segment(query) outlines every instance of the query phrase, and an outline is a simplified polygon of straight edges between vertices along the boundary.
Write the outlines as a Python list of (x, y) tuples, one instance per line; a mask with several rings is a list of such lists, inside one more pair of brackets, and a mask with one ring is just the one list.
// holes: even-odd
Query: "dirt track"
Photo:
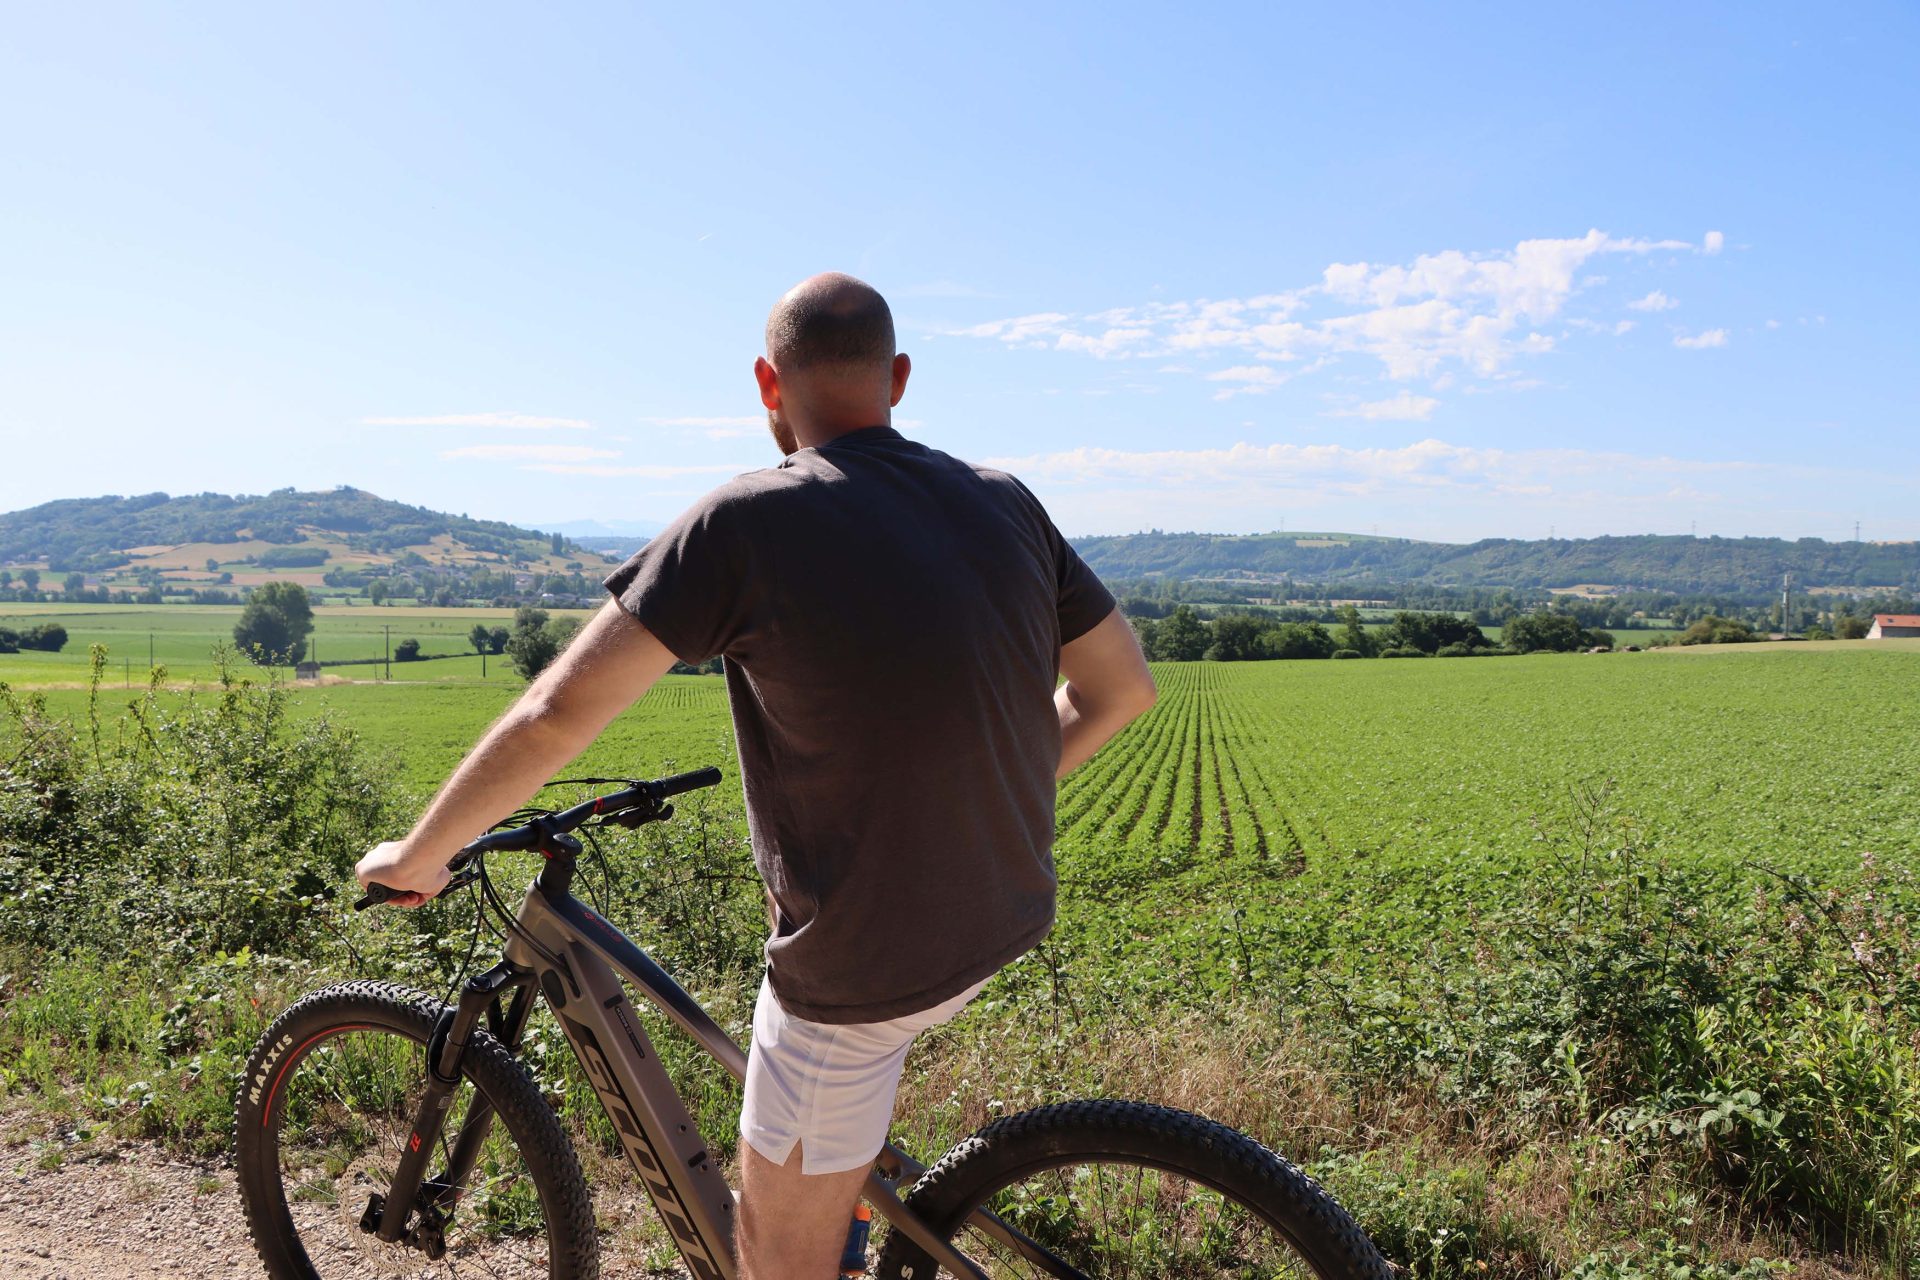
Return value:
[(41, 1156), (59, 1147), (15, 1140), (0, 1147), (0, 1275), (9, 1280), (259, 1280), (261, 1269), (240, 1218), (233, 1175), (215, 1162), (189, 1162), (163, 1154), (149, 1145), (100, 1143), (90, 1156), (64, 1158), (55, 1169), (41, 1168)]

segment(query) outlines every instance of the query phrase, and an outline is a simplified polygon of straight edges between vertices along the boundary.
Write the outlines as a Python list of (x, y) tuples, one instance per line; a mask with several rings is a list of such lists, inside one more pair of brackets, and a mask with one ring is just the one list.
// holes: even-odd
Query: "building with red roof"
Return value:
[(1872, 626), (1867, 635), (1867, 639), (1876, 639), (1905, 637), (1920, 638), (1920, 614), (1876, 614)]

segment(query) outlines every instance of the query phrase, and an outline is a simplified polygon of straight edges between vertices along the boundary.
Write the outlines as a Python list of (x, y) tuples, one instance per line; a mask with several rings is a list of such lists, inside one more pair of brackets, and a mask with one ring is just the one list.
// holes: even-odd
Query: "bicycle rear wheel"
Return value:
[(274, 1280), (358, 1280), (362, 1277), (488, 1276), (502, 1279), (591, 1280), (598, 1275), (598, 1248), (591, 1202), (575, 1153), (556, 1116), (522, 1068), (498, 1041), (477, 1028), (466, 1050), (429, 1180), (446, 1172), (462, 1122), (482, 1099), (494, 1112), (472, 1173), (459, 1191), (427, 1189), (434, 1213), (415, 1212), (424, 1229), (409, 1242), (386, 1243), (361, 1227), (371, 1196), (388, 1194), (400, 1153), (410, 1137), (428, 1072), (426, 1045), (444, 1005), (422, 994), (388, 982), (357, 981), (326, 988), (298, 1000), (265, 1031), (248, 1061), (236, 1109), (235, 1151), (240, 1191), (256, 1248)]
[[(1232, 1276), (1279, 1280), (1388, 1280), (1392, 1272), (1353, 1220), (1312, 1178), (1244, 1134), (1191, 1113), (1140, 1103), (1097, 1099), (1045, 1107), (999, 1120), (953, 1149), (921, 1178), (907, 1198), (908, 1205), (994, 1280), (1017, 1277), (1152, 1277), (1169, 1280)], [(883, 1280), (934, 1280), (936, 1269), (928, 1255), (899, 1232), (891, 1232), (875, 1272)], [(1037, 1259), (967, 1218), (984, 1207), (1050, 1254)]]

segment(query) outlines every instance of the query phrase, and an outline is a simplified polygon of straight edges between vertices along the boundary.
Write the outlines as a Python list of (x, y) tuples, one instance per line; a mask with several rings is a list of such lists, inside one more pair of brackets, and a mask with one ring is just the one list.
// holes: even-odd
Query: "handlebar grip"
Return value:
[(380, 883), (374, 882), (367, 885), (365, 895), (354, 903), (354, 910), (363, 911), (373, 906), (383, 904), (402, 892)]
[(718, 784), (722, 779), (721, 771), (714, 766), (661, 779), (652, 784), (658, 797), (663, 798)]

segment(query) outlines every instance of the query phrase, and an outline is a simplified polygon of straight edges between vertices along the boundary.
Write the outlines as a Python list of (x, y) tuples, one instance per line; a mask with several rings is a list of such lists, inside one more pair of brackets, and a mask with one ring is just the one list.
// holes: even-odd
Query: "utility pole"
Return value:
[(153, 633), (150, 629), (149, 636), (149, 666), (150, 670), (155, 664), (154, 659), (154, 638)]
[(391, 677), (391, 665), (390, 624), (383, 624), (383, 634), (386, 649), (385, 664), (385, 674), (383, 678), (390, 681)]
[(1857, 519), (1854, 523), (1854, 540), (1857, 544), (1860, 540), (1860, 523)]
[(1791, 572), (1785, 572), (1783, 576), (1780, 623), (1782, 635), (1787, 634), (1789, 626), (1788, 619), (1788, 611), (1790, 594)]

